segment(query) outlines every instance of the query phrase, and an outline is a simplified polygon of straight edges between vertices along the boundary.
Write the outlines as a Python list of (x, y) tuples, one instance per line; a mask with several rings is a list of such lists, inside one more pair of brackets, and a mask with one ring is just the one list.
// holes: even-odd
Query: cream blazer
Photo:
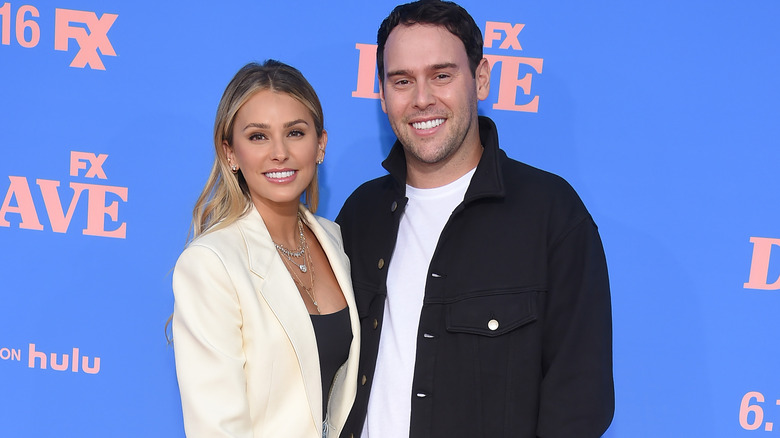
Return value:
[(320, 368), (316, 339), (309, 314), (291, 277), (276, 249), (260, 215), (254, 208), (245, 216), (229, 226), (198, 237), (186, 248), (177, 261), (173, 276), (174, 295), (173, 336), (177, 376), (181, 395), (185, 432), (188, 437), (339, 437), (356, 394), (359, 345), (359, 323), (351, 283), (348, 257), (344, 254), (339, 226), (323, 218), (316, 217), (301, 205), (300, 210), (323, 249), (348, 304), (352, 331), (352, 340), (348, 360), (337, 373), (329, 399), (327, 423), (323, 425)]

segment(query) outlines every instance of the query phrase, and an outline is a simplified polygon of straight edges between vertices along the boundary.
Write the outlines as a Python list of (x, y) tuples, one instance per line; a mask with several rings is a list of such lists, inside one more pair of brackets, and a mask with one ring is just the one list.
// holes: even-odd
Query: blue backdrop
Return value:
[[(362, 182), (383, 173), (380, 163), (395, 139), (375, 95), (372, 47), (378, 25), (395, 4), (389, 1), (184, 3), (104, 0), (31, 0), (0, 4), (0, 410), (0, 436), (161, 437), (184, 436), (172, 348), (167, 345), (162, 328), (172, 309), (171, 270), (186, 240), (192, 206), (208, 174), (213, 157), (212, 126), (218, 100), (231, 77), (245, 62), (276, 58), (302, 69), (323, 100), (329, 145), (322, 175), (321, 215), (333, 219), (347, 195)], [(780, 122), (780, 3), (770, 0), (657, 2), (496, 1), (463, 0), (486, 36), (485, 52), (493, 65), (491, 94), (479, 110), (497, 121), (502, 145), (513, 158), (564, 176), (578, 191), (600, 227), (608, 259), (613, 293), (616, 411), (608, 437), (740, 437), (780, 435), (780, 356), (776, 315), (780, 301), (780, 186), (778, 182)]]

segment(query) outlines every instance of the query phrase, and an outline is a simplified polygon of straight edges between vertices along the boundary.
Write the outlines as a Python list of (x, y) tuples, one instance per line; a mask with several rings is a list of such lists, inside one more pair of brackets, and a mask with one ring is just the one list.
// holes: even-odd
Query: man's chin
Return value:
[(450, 155), (441, 146), (431, 147), (433, 145), (425, 145), (421, 147), (419, 143), (410, 148), (406, 146), (404, 148), (407, 156), (422, 164), (431, 165), (437, 164), (445, 160)]

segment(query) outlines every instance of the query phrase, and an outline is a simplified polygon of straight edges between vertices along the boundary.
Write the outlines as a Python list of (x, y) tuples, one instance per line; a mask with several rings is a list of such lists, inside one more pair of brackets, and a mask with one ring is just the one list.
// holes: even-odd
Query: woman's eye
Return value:
[(257, 141), (266, 139), (265, 135), (261, 133), (254, 133), (256, 134), (251, 134), (249, 138), (252, 141)]
[(288, 136), (295, 137), (300, 137), (304, 135), (304, 134), (302, 131), (298, 130), (292, 130), (288, 135)]

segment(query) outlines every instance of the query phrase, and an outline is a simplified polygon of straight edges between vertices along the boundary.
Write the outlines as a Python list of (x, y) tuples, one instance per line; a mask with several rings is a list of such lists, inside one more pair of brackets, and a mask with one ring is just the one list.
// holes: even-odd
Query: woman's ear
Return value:
[(327, 141), (328, 137), (327, 135), (327, 131), (323, 129), (322, 134), (318, 141), (318, 148), (316, 160), (317, 164), (321, 164), (324, 160), (325, 153), (325, 149), (327, 145)]
[(237, 172), (239, 168), (238, 163), (236, 163), (232, 147), (229, 144), (225, 139), (222, 143), (223, 150), (227, 159), (227, 163), (233, 173)]

